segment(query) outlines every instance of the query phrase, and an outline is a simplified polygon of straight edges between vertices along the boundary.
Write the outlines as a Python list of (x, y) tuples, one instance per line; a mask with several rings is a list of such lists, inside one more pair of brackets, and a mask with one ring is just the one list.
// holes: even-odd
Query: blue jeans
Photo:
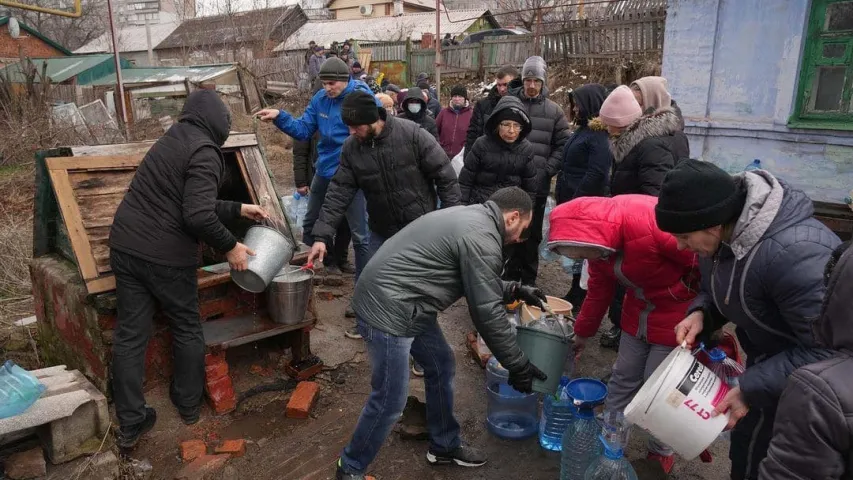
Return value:
[[(355, 253), (356, 281), (367, 262), (367, 256), (369, 237), (365, 197), (362, 191), (358, 191), (346, 212), (346, 218), (351, 230), (353, 247)], [(308, 245), (314, 244), (313, 227), (319, 217), (331, 179), (315, 175), (311, 183), (308, 207), (303, 223), (303, 242)]]
[(372, 391), (360, 416), (353, 436), (341, 454), (342, 466), (345, 472), (355, 474), (364, 473), (377, 454), (396, 422), (400, 419), (408, 397), (409, 367), (409, 353), (423, 366), (426, 398), (427, 425), (431, 440), (430, 450), (437, 454), (448, 453), (460, 446), (460, 427), (453, 414), (453, 379), (455, 375), (455, 361), (453, 351), (445, 339), (435, 316), (425, 332), (415, 337), (397, 337), (372, 327), (359, 318), (357, 326), (366, 343), (372, 371), (371, 382)]

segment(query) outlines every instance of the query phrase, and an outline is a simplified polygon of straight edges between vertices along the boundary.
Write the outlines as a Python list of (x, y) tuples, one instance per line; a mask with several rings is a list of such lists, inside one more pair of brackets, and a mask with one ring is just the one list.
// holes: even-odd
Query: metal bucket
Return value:
[(249, 228), (242, 243), (254, 251), (256, 255), (248, 257), (248, 269), (243, 271), (231, 271), (232, 280), (240, 287), (250, 292), (257, 293), (263, 292), (282, 267), (290, 262), (294, 253), (294, 244), (276, 229), (262, 225), (255, 225)]
[(313, 281), (314, 273), (310, 270), (302, 270), (296, 266), (283, 269), (273, 279), (267, 291), (267, 305), (269, 313), (274, 322), (289, 325), (301, 323), (304, 319), (307, 308), (313, 289)]
[(535, 379), (533, 383), (533, 390), (540, 393), (551, 394), (555, 393), (561, 377), (566, 359), (571, 350), (571, 342), (567, 337), (523, 326), (517, 326), (517, 341), (520, 348), (527, 356), (531, 362), (547, 375), (547, 380), (543, 381)]

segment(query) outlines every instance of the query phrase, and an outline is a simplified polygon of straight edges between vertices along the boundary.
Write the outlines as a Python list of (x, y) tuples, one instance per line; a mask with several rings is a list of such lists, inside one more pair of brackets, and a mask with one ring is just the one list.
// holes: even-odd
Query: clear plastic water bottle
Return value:
[(575, 415), (575, 407), (566, 390), (569, 381), (569, 377), (563, 376), (560, 381), (559, 386), (556, 393), (552, 395), (546, 395), (543, 399), (543, 408), (540, 420), (539, 437), (539, 441), (542, 448), (552, 451), (561, 451), (563, 435), (574, 419)]
[(606, 394), (606, 386), (599, 381), (591, 379), (579, 379), (571, 382), (567, 387), (567, 391), (577, 408), (577, 412), (574, 420), (564, 434), (561, 458), (561, 480), (583, 480), (590, 465), (601, 453), (603, 448), (599, 438), (601, 428), (595, 417), (594, 407), (603, 401)]
[(733, 359), (729, 358), (723, 350), (719, 348), (714, 348), (707, 352), (710, 363), (710, 369), (731, 388), (738, 386), (738, 377), (744, 373), (744, 367)]
[(754, 159), (752, 162), (745, 167), (744, 171), (749, 171), (762, 169), (761, 163), (760, 159)]
[(297, 232), (301, 235), (303, 222), (307, 213), (308, 205), (308, 195), (304, 196), (295, 191), (292, 196), (282, 196), (282, 202), (286, 215)]
[(551, 212), (556, 205), (555, 201), (550, 195), (546, 201), (546, 206), (543, 223), (543, 233), (542, 240), (539, 247), (539, 250), (541, 258), (546, 261), (551, 261), (556, 260), (559, 256), (547, 248), (548, 237), (550, 226), (549, 217)]
[(613, 443), (607, 441), (603, 435), (599, 439), (604, 449), (603, 454), (593, 461), (587, 470), (583, 478), (585, 480), (638, 480), (637, 474), (629, 462), (624, 458), (622, 445), (617, 442)]

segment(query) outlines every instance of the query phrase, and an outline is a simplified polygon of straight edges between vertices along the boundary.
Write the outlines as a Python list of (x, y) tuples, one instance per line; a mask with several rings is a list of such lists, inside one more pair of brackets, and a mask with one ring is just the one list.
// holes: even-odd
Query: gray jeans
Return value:
[[(651, 344), (627, 333), (623, 330), (621, 336), (618, 354), (608, 386), (608, 394), (605, 404), (607, 409), (612, 410), (623, 411), (644, 383), (664, 360), (673, 349), (673, 347)], [(650, 452), (662, 455), (672, 455), (672, 450), (667, 446), (650, 437), (648, 447)]]

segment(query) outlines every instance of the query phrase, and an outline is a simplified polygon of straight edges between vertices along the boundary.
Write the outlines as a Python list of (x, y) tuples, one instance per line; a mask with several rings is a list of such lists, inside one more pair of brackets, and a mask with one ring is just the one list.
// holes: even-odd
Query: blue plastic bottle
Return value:
[(749, 171), (762, 169), (761, 163), (760, 159), (754, 159), (750, 164), (745, 167), (744, 171)]
[(587, 469), (596, 458), (601, 455), (602, 447), (599, 437), (601, 428), (595, 417), (594, 407), (604, 401), (607, 389), (603, 383), (594, 379), (578, 379), (569, 383), (567, 391), (577, 407), (577, 411), (575, 419), (565, 433), (563, 439), (560, 480), (584, 480)]
[(562, 376), (557, 391), (554, 395), (546, 395), (543, 400), (543, 411), (540, 419), (539, 438), (540, 445), (546, 450), (555, 451), (561, 451), (563, 434), (571, 424), (574, 419), (575, 413), (575, 408), (572, 401), (569, 397), (566, 388), (569, 382), (569, 377)]
[(637, 474), (629, 462), (624, 458), (622, 446), (618, 444), (609, 444), (602, 435), (599, 440), (603, 446), (604, 450), (603, 454), (593, 461), (585, 473), (584, 480), (638, 480)]

